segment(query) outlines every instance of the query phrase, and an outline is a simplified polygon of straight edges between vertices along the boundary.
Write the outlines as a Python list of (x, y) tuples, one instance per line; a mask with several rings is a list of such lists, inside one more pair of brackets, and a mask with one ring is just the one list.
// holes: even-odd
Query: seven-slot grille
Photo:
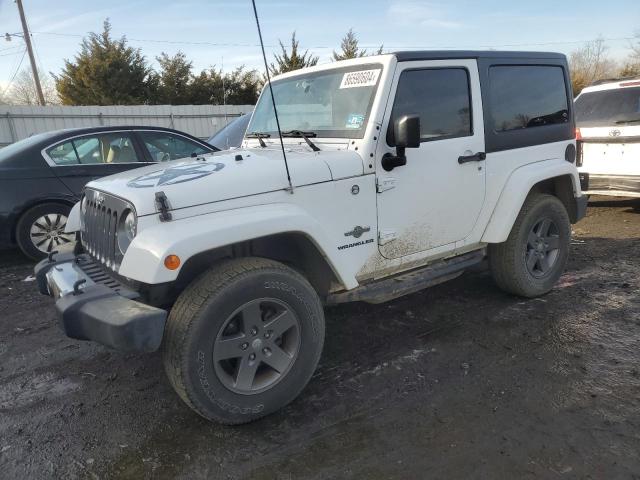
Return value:
[(83, 227), (81, 233), (82, 246), (94, 258), (109, 268), (115, 270), (119, 264), (122, 257), (117, 244), (117, 227), (122, 215), (127, 213), (131, 208), (125, 201), (105, 193), (87, 188), (84, 193), (86, 200), (85, 210), (83, 214)]

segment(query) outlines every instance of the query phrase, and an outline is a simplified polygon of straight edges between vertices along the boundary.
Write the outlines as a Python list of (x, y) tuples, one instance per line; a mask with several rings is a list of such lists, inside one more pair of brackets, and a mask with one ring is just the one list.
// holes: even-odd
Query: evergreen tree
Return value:
[(80, 52), (73, 61), (65, 60), (65, 65), (60, 76), (55, 77), (56, 89), (63, 105), (126, 105), (147, 103), (150, 93), (150, 76), (151, 70), (139, 50), (128, 46), (124, 36), (117, 40), (111, 38), (111, 24), (106, 19), (102, 34), (92, 33), (82, 41)]
[(351, 28), (343, 38), (341, 42), (341, 52), (339, 53), (333, 51), (333, 60), (337, 61), (356, 58), (362, 57), (366, 55), (366, 50), (358, 48), (358, 41), (355, 34)]
[(214, 68), (208, 70), (204, 70), (198, 75), (192, 78), (189, 87), (189, 96), (191, 104), (241, 105), (256, 104), (262, 84), (258, 73), (254, 70), (245, 71), (243, 67), (239, 67), (232, 72), (224, 74)]
[(291, 50), (289, 53), (286, 48), (280, 40), (279, 43), (282, 51), (281, 55), (274, 54), (275, 62), (270, 64), (270, 74), (275, 75), (307, 67), (316, 65), (319, 58), (314, 56), (307, 51), (302, 54), (299, 53), (299, 43), (296, 39), (296, 35), (294, 30), (291, 40)]
[(153, 102), (159, 104), (180, 105), (190, 104), (190, 85), (192, 78), (192, 62), (186, 60), (186, 56), (183, 52), (179, 51), (172, 57), (163, 52), (160, 56), (156, 58), (160, 66), (160, 70), (159, 74), (154, 74), (152, 79), (154, 94)]

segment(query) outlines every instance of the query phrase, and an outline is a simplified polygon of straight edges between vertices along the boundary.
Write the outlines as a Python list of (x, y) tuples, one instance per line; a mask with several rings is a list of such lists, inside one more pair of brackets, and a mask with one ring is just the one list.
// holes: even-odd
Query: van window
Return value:
[(563, 70), (560, 66), (513, 65), (515, 66), (492, 66), (489, 70), (490, 96), (491, 100), (490, 109), (493, 121), (493, 130), (499, 132), (532, 128), (548, 125), (567, 123), (569, 119), (568, 102)]
[(416, 114), (420, 115), (421, 141), (426, 141), (467, 136), (471, 135), (471, 120), (468, 72), (462, 68), (443, 68), (441, 69), (407, 70), (401, 73), (394, 102), (387, 142), (393, 145), (393, 122), (398, 118), (404, 115)]

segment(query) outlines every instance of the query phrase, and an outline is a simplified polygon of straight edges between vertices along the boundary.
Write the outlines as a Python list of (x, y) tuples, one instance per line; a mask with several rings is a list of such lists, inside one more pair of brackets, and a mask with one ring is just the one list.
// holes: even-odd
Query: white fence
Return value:
[(123, 126), (127, 125), (142, 126), (158, 126), (174, 128), (205, 140), (236, 117), (253, 110), (253, 105), (207, 105), (159, 106), (14, 106), (0, 105), (0, 148), (37, 133), (69, 128), (100, 126)]

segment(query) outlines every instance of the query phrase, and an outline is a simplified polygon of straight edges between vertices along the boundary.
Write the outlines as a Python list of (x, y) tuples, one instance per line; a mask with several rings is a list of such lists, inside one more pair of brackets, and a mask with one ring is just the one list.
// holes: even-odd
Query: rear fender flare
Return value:
[(574, 164), (558, 159), (553, 159), (522, 166), (512, 172), (507, 181), (502, 191), (486, 228), (480, 240), (485, 243), (500, 243), (506, 240), (527, 196), (535, 185), (539, 182), (561, 176), (570, 175), (572, 182), (574, 197), (580, 194), (580, 186), (578, 174)]

